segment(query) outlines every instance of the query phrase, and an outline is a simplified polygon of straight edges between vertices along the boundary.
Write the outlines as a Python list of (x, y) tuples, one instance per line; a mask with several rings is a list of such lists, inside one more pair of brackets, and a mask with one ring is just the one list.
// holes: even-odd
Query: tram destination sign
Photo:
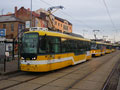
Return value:
[(6, 35), (6, 29), (0, 29), (0, 37), (5, 37)]

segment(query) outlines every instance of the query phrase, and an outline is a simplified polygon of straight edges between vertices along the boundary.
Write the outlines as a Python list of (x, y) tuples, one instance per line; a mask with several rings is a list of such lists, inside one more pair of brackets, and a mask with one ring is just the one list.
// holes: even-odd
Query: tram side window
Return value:
[(91, 43), (91, 49), (96, 50), (97, 48), (97, 44), (95, 43)]
[(97, 44), (97, 49), (101, 49), (101, 45), (99, 44)]
[(49, 39), (50, 51), (50, 53), (61, 53), (61, 41), (60, 37), (51, 37), (50, 35)]
[(75, 55), (77, 55), (81, 54), (81, 52), (80, 45), (81, 45), (80, 41), (76, 40), (75, 41), (75, 53), (74, 51)]
[(81, 49), (82, 43), (79, 41), (78, 40), (77, 46), (79, 54), (81, 54)]
[(84, 43), (82, 42), (84, 41), (75, 40), (63, 38), (61, 38), (61, 42), (62, 50), (63, 53), (68, 52), (74, 52), (75, 55), (84, 54), (86, 50), (86, 47)]
[(74, 52), (76, 56), (78, 54), (77, 45), (77, 40), (69, 40), (69, 44), (70, 52)]
[(72, 52), (76, 53), (76, 49), (75, 51), (76, 47), (75, 43), (76, 45), (75, 40), (69, 40), (68, 45), (70, 53), (71, 52)]
[(84, 46), (85, 51), (88, 51), (87, 47), (88, 47), (87, 43), (88, 42), (84, 41), (84, 44), (85, 48)]
[(42, 54), (55, 53), (60, 53), (61, 51), (61, 47), (60, 42), (61, 42), (59, 37), (45, 36), (41, 36), (39, 42), (39, 53)]
[(46, 54), (50, 52), (50, 49), (47, 36), (41, 36), (39, 39), (39, 53), (42, 54)]
[(97, 49), (99, 49), (99, 44), (97, 44)]
[(65, 38), (61, 38), (61, 43), (62, 49), (62, 53), (66, 53), (67, 52), (68, 44), (68, 40)]
[(90, 42), (86, 42), (87, 46), (87, 51), (90, 51), (91, 43)]
[(79, 54), (84, 54), (85, 52), (84, 46), (84, 42), (82, 41), (78, 41), (78, 46)]
[(75, 55), (79, 55), (80, 53), (78, 48), (78, 44), (79, 42), (80, 41), (76, 40), (74, 42), (74, 51)]
[(86, 45), (85, 41), (82, 41), (83, 44), (82, 47), (85, 52), (86, 49)]
[(70, 52), (75, 52), (75, 47), (76, 49), (75, 42), (75, 41), (71, 39), (63, 38), (61, 38), (62, 51), (63, 53)]
[(85, 41), (85, 50), (88, 51), (88, 49), (89, 45), (87, 41)]

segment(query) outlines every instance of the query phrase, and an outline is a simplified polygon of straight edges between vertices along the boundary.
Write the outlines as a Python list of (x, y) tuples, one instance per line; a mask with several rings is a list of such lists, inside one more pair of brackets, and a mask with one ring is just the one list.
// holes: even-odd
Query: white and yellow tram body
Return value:
[[(22, 40), (21, 58), (20, 63), (20, 67), (22, 71), (37, 72), (45, 72), (62, 68), (67, 66), (72, 65), (78, 64), (85, 61), (89, 59), (91, 59), (91, 55), (90, 48), (89, 49), (88, 45), (90, 42), (90, 40), (69, 35), (55, 32), (45, 31), (39, 30), (41, 31), (29, 31), (24, 34)], [(36, 41), (37, 37), (39, 39)], [(34, 43), (38, 42), (37, 43), (37, 44)]]

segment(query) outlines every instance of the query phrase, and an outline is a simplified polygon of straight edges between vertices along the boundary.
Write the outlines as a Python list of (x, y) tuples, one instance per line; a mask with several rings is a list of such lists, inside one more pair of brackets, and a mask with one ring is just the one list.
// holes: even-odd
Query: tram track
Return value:
[[(107, 61), (113, 57), (116, 53), (112, 53), (114, 54), (112, 56), (108, 56), (110, 57), (106, 59), (106, 60), (96, 67), (95, 68), (94, 70), (89, 72), (82, 77), (81, 77), (70, 85), (71, 86), (68, 86), (65, 90), (71, 89), (72, 87), (80, 81), (82, 80), (94, 72), (100, 67), (104, 64), (108, 62)], [(0, 90), (8, 89), (15, 86), (25, 83), (29, 82), (30, 81), (34, 80), (38, 78), (43, 77), (49, 74), (52, 74), (49, 72), (47, 73), (42, 74), (44, 75), (36, 76), (34, 77), (24, 81), (19, 82), (15, 84), (7, 86), (8, 87), (0, 88)], [(65, 74), (66, 75), (63, 75), (51, 81), (36, 88), (33, 90), (36, 90), (51, 83), (64, 77), (79, 70), (81, 69), (79, 68), (75, 70)], [(101, 56), (101, 58), (102, 58), (102, 57)], [(104, 58), (104, 57), (103, 56), (103, 58)], [(68, 69), (69, 69), (69, 68), (68, 67)]]
[(120, 71), (120, 57), (118, 62), (117, 60), (117, 62), (114, 66), (111, 73), (109, 75), (106, 81), (103, 86), (102, 90), (114, 90), (112, 89), (117, 90), (118, 83), (119, 79)]

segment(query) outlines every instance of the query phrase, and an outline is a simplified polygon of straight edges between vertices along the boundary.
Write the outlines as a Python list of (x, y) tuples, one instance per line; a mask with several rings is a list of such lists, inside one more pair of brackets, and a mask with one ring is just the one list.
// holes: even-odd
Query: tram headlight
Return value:
[(24, 60), (24, 57), (21, 57), (21, 60)]
[(32, 59), (32, 60), (36, 60), (36, 57), (35, 57), (33, 58)]

